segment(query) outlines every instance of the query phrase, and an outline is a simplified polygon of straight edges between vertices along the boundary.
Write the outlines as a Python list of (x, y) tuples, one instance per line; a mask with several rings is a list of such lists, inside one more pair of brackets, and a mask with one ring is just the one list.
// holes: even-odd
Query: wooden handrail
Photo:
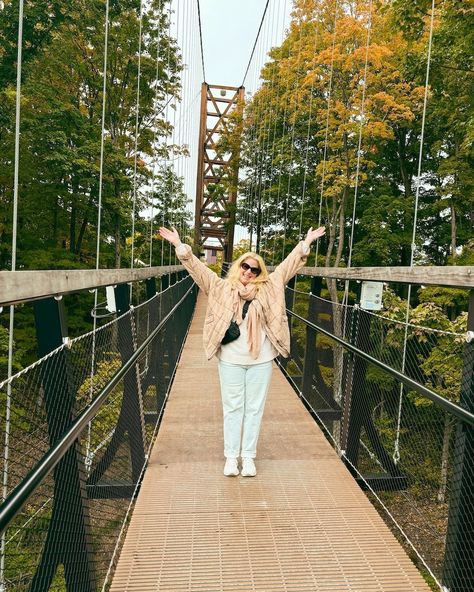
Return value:
[[(12, 304), (89, 289), (128, 282), (141, 281), (151, 277), (156, 277), (183, 270), (183, 266), (165, 266), (159, 267), (132, 269), (88, 270), (17, 271), (0, 271), (0, 305)], [(347, 268), (317, 267), (304, 267), (298, 274), (345, 280), (365, 280), (424, 285), (434, 285), (470, 289), (474, 289), (474, 266), (416, 266), (414, 267), (359, 267)]]
[(474, 288), (474, 266), (415, 266), (413, 267), (361, 267), (343, 268), (321, 267), (304, 267), (298, 274), (345, 280), (364, 280), (425, 285), (432, 285), (470, 289)]
[(0, 305), (15, 304), (28, 301), (101, 287), (145, 280), (152, 277), (157, 277), (184, 270), (182, 265), (128, 269), (73, 270), (23, 271), (0, 271)]

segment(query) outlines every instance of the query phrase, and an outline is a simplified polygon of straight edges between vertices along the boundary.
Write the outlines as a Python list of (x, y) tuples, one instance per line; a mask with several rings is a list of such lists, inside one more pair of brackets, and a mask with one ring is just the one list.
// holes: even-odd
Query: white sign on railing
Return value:
[(367, 310), (382, 310), (382, 304), (383, 282), (363, 281), (361, 290), (360, 305), (361, 308)]

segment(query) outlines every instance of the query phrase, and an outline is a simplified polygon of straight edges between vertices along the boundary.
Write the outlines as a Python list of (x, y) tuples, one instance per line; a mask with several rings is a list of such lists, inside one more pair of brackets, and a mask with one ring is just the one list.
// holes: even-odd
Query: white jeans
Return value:
[(229, 458), (246, 457), (255, 458), (259, 431), (272, 371), (272, 361), (259, 364), (245, 366), (232, 364), (227, 362), (219, 361), (219, 372), (224, 421), (223, 427), (224, 431), (224, 457)]

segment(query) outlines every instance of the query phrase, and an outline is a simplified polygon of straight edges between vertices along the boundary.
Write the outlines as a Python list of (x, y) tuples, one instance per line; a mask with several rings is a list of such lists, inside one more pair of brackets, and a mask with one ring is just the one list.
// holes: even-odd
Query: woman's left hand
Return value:
[(324, 235), (326, 231), (325, 227), (322, 226), (314, 230), (310, 227), (307, 233), (305, 240), (306, 243), (310, 244)]

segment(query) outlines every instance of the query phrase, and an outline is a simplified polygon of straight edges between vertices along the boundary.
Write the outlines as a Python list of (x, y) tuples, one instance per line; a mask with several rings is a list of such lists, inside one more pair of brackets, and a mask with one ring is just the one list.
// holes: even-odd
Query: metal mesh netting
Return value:
[[(342, 455), (349, 468), (379, 507), (385, 507), (410, 541), (408, 549), (415, 556), (411, 544), (434, 576), (448, 588), (462, 592), (474, 589), (474, 539), (472, 525), (474, 518), (474, 500), (471, 492), (474, 488), (474, 427), (416, 390), (404, 386), (383, 368), (365, 361), (322, 333), (309, 330), (305, 322), (291, 318), (292, 356), (285, 369), (310, 409), (325, 428), (330, 439)], [(312, 322), (384, 363), (434, 391), (446, 399), (472, 411), (472, 370), (474, 362), (473, 343), (466, 343), (466, 333), (453, 333), (397, 322), (352, 306), (336, 304), (299, 291), (295, 294), (293, 311), (308, 319), (308, 311), (313, 310)], [(406, 337), (405, 360), (403, 364), (405, 333)]]
[[(96, 591), (102, 588), (131, 501), (139, 481), (194, 308), (194, 292), (192, 290), (181, 306), (143, 352), (137, 361), (111, 391), (97, 413), (52, 472), (30, 496), (27, 503), (6, 530), (2, 542), (0, 584), (6, 590)], [(0, 385), (0, 430), (8, 436), (2, 446), (4, 497), (18, 484), (60, 438), (71, 424), (98, 394), (192, 285), (192, 280), (188, 277), (96, 331), (71, 341), (32, 367)]]

